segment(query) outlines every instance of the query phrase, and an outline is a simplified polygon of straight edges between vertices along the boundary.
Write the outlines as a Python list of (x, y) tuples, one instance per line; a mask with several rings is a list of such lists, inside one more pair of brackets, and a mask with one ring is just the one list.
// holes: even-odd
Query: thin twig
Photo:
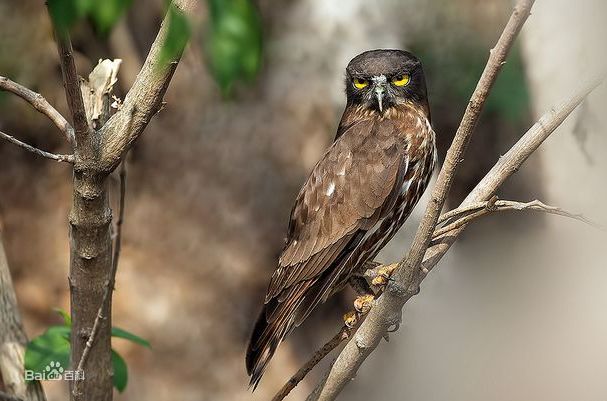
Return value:
[[(437, 222), (437, 225), (440, 225), (449, 221), (450, 220), (457, 218), (461, 215), (466, 214), (469, 212), (478, 210), (479, 209), (484, 208), (488, 206), (487, 200), (482, 202), (477, 202), (467, 206), (461, 206), (455, 209), (449, 210), (451, 211), (446, 212), (440, 216)], [(494, 202), (498, 200), (498, 198), (494, 196)]]
[[(118, 219), (116, 225), (116, 235), (114, 245), (111, 271), (105, 287), (102, 302), (98, 310), (93, 326), (78, 364), (77, 371), (83, 371), (85, 365), (89, 354), (94, 342), (101, 323), (110, 306), (111, 294), (114, 288), (119, 258), (121, 249), (122, 229), (124, 218), (127, 177), (126, 159), (121, 163), (119, 175), (120, 185), (119, 212)], [(75, 381), (74, 390), (77, 393), (76, 389), (78, 381)]]
[(402, 260), (391, 281), (355, 335), (343, 349), (332, 368), (328, 378), (319, 393), (318, 400), (327, 401), (334, 400), (356, 373), (359, 367), (377, 346), (381, 340), (392, 327), (398, 327), (401, 320), (402, 309), (407, 300), (419, 292), (419, 285), (424, 276), (421, 269), (421, 263), (430, 242), (438, 219), (457, 169), (462, 159), (479, 117), (480, 112), (513, 44), (529, 14), (534, 0), (518, 0), (512, 14), (495, 47), (491, 50), (489, 59), (467, 107), (439, 175), (428, 205), (407, 256)]
[[(490, 201), (475, 203), (474, 208), (464, 207), (456, 214), (458, 218), (449, 224), (434, 231), (433, 236), (433, 240), (437, 239), (441, 236), (447, 233), (465, 225), (475, 219), (495, 212), (514, 211), (526, 211), (524, 210), (536, 211), (563, 216), (576, 220), (597, 228), (601, 228), (600, 225), (584, 217), (583, 215), (571, 213), (557, 207), (547, 205), (537, 199), (526, 203), (504, 200), (499, 200), (493, 203)], [(452, 211), (453, 212), (460, 210), (459, 208)]]
[(344, 325), (336, 335), (319, 349), (313, 355), (285, 384), (280, 390), (272, 399), (272, 401), (280, 401), (284, 399), (305, 377), (316, 365), (343, 342), (350, 337), (354, 329), (345, 325)]
[(8, 91), (22, 98), (32, 105), (34, 109), (35, 109), (49, 118), (58, 129), (63, 133), (65, 137), (72, 146), (75, 146), (75, 142), (74, 129), (68, 122), (42, 95), (31, 90), (13, 81), (6, 77), (0, 76), (0, 90)]
[(54, 160), (59, 162), (74, 163), (74, 156), (72, 155), (55, 154), (44, 151), (37, 148), (21, 141), (5, 133), (0, 131), (0, 137), (26, 150), (35, 154), (49, 159)]

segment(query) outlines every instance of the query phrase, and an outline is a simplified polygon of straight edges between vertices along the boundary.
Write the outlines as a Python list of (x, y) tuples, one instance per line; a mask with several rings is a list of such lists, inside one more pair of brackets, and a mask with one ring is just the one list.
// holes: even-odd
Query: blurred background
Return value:
[[(315, 350), (335, 333), (354, 296), (349, 289), (323, 306), (281, 346), (256, 393), (247, 392), (244, 349), (285, 236), (291, 204), (310, 170), (332, 140), (345, 103), (344, 68), (353, 56), (370, 48), (401, 48), (413, 51), (422, 59), (427, 76), (433, 121), (442, 159), (492, 47), (511, 13), (510, 0), (396, 0), (327, 2), (322, 0), (254, 1), (216, 1), (200, 2), (190, 44), (166, 95), (166, 105), (131, 152), (123, 243), (113, 308), (114, 323), (151, 341), (152, 350), (115, 339), (113, 343), (129, 364), (129, 385), (116, 400), (268, 400)], [(377, 349), (339, 399), (352, 400), (603, 400), (607, 398), (607, 290), (607, 264), (603, 256), (605, 237), (589, 228), (559, 217), (522, 213), (489, 217), (473, 225), (423, 284), (421, 293), (406, 305), (402, 329)], [(578, 0), (574, 7), (567, 0), (538, 1), (490, 97), (448, 202), (454, 208), (493, 164), (539, 116), (580, 87), (603, 64), (607, 4), (601, 0)], [(27, 333), (32, 338), (60, 320), (53, 308), (69, 309), (67, 216), (71, 201), (71, 171), (68, 166), (41, 159), (0, 140), (0, 227)], [(607, 95), (603, 84), (498, 193), (501, 198), (525, 201), (538, 199), (605, 223)], [(0, 0), (0, 73), (42, 94), (64, 114), (68, 115), (48, 13), (41, 2)], [(122, 58), (118, 95), (126, 94), (154, 38), (164, 12), (163, 0), (136, 0), (112, 26), (93, 20), (79, 22), (72, 33), (79, 73), (87, 76), (99, 58)], [(67, 154), (68, 148), (49, 122), (17, 97), (0, 91), (0, 129), (45, 150)], [(381, 255), (382, 261), (397, 261), (405, 254), (425, 204), (422, 200), (411, 219)], [(223, 18), (243, 24), (243, 40), (225, 45), (219, 21)], [(289, 400), (303, 400), (315, 384), (326, 363), (296, 388)], [(68, 390), (63, 382), (44, 382), (49, 401), (65, 399)]]

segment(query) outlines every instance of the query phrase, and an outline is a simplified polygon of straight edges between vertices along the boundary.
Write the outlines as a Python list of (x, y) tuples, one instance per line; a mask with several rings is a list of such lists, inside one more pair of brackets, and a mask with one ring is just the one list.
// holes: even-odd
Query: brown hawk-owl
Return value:
[(257, 385), (277, 347), (289, 332), (304, 321), (314, 308), (347, 283), (354, 270), (374, 258), (404, 223), (427, 186), (436, 162), (435, 134), (431, 126), (425, 79), (421, 63), (412, 53), (399, 50), (373, 50), (362, 53), (351, 60), (346, 69), (346, 86), (347, 104), (339, 125), (334, 141), (316, 165), (297, 197), (291, 213), (286, 243), (270, 282), (262, 311), (255, 325), (246, 355), (246, 366), (253, 386)]

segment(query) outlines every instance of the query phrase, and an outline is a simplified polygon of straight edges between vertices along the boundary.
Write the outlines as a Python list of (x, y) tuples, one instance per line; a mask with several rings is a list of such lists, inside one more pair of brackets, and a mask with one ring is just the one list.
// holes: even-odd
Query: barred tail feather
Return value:
[(297, 285), (299, 290), (288, 299), (281, 301), (275, 297), (265, 304), (258, 318), (253, 330), (246, 354), (246, 366), (250, 379), (249, 387), (255, 389), (259, 383), (269, 362), (280, 344), (293, 328), (297, 311), (303, 300), (303, 294), (307, 286), (305, 282)]

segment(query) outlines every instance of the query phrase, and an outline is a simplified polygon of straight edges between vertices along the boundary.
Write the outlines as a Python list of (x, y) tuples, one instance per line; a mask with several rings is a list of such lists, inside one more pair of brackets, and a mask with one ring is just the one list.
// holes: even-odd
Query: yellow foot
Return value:
[(380, 287), (386, 286), (391, 276), (398, 266), (398, 263), (393, 263), (395, 264), (385, 265), (378, 269), (377, 274), (372, 280), (372, 285)]
[(372, 306), (373, 300), (374, 302), (375, 297), (374, 295), (366, 294), (368, 295), (363, 295), (356, 298), (354, 302), (354, 307), (356, 311), (362, 314), (364, 314), (368, 313)]
[(352, 328), (356, 326), (358, 321), (358, 315), (355, 311), (351, 311), (345, 314), (344, 313), (343, 319), (345, 324), (348, 328)]

